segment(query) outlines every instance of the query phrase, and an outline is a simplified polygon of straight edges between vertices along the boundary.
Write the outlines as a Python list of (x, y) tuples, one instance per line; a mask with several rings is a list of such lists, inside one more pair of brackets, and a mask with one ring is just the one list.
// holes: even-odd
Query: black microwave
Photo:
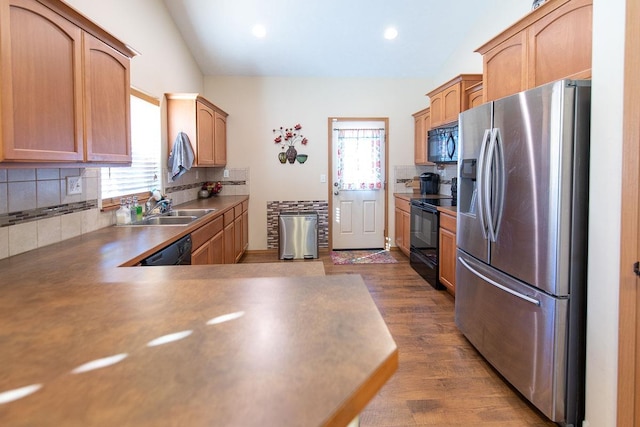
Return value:
[(458, 126), (456, 123), (455, 125), (440, 127), (428, 131), (428, 161), (435, 163), (457, 163), (458, 159)]

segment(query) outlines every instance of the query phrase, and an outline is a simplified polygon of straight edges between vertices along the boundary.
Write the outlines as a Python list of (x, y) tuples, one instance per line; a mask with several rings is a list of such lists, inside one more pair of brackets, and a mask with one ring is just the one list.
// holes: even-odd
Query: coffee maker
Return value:
[(437, 173), (425, 172), (420, 175), (420, 194), (425, 195), (438, 194), (439, 191), (440, 177)]
[(453, 177), (451, 180), (451, 194), (453, 203), (456, 203), (457, 201), (457, 177)]

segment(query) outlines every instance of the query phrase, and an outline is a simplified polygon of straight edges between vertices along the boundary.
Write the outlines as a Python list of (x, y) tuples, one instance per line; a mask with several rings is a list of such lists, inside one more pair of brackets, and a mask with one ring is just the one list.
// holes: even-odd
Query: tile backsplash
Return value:
[[(113, 213), (101, 214), (99, 208), (99, 168), (25, 168), (23, 169), (0, 169), (0, 259), (41, 247), (102, 228), (113, 224)], [(79, 194), (67, 194), (67, 177), (80, 177), (83, 191)]]
[[(100, 168), (25, 168), (23, 169), (0, 169), (0, 259), (15, 255), (97, 230), (115, 224), (115, 211), (101, 212), (100, 187)], [(223, 185), (223, 195), (240, 195), (249, 194), (249, 169), (229, 169), (229, 177), (223, 177), (223, 168), (193, 168), (177, 181), (167, 184), (164, 192), (177, 204), (184, 203), (197, 198), (197, 193), (205, 181), (221, 181)], [(82, 189), (81, 194), (67, 194), (67, 177), (80, 177)]]
[(439, 194), (451, 196), (451, 178), (456, 176), (457, 172), (457, 167), (454, 163), (450, 165), (430, 166), (411, 165), (401, 166), (394, 166), (393, 171), (394, 175), (392, 179), (393, 186), (392, 188), (394, 193), (413, 193), (413, 188), (407, 186), (407, 183), (412, 181), (414, 177), (426, 172), (434, 172), (439, 174), (441, 178)]

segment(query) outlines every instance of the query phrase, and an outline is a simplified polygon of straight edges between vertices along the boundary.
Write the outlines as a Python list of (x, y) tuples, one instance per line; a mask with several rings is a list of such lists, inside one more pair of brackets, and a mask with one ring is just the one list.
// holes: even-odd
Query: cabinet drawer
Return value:
[(234, 217), (237, 218), (241, 216), (242, 214), (242, 204), (239, 204), (234, 207)]
[(405, 212), (410, 213), (410, 202), (407, 200), (400, 198), (396, 197), (395, 199), (395, 203), (396, 207), (397, 208)]
[(192, 240), (192, 244), (193, 248), (198, 248), (203, 244), (207, 242), (216, 234), (223, 229), (223, 217), (218, 217), (191, 233)]
[(230, 224), (234, 222), (235, 216), (235, 209), (233, 208), (231, 208), (224, 213), (224, 227), (226, 227)]
[(451, 216), (447, 214), (445, 214), (441, 212), (440, 217), (440, 227), (441, 227), (454, 233), (456, 232), (456, 217)]
[(248, 204), (249, 204), (248, 200), (243, 202), (242, 203), (242, 211), (244, 212), (248, 211)]

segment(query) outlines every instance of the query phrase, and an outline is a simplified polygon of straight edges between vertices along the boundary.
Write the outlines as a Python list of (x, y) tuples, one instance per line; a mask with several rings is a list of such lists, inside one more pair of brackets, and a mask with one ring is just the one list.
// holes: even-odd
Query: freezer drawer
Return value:
[(311, 259), (318, 258), (318, 217), (317, 213), (303, 212), (281, 212), (279, 216), (279, 259)]
[(566, 415), (566, 393), (567, 371), (566, 367), (568, 299), (552, 297), (506, 275), (458, 250), (456, 277), (455, 317), (456, 325), (485, 358), (490, 363), (517, 389), (550, 419), (556, 422), (564, 422)]

